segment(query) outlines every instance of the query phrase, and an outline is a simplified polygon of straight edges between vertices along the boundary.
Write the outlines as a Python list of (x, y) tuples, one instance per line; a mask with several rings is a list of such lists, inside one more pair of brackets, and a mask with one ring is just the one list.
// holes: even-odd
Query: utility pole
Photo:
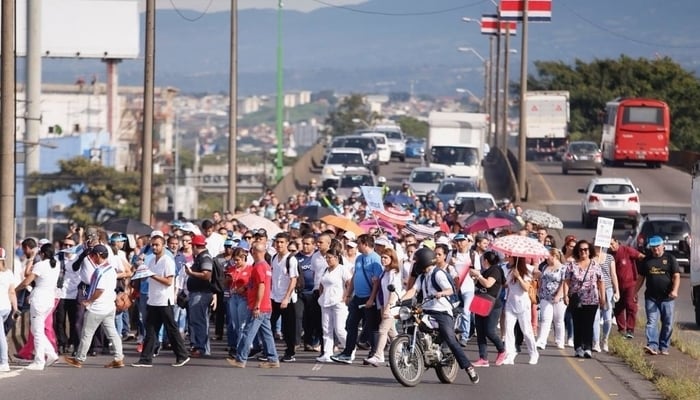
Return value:
[(278, 0), (278, 18), (277, 63), (277, 88), (276, 111), (276, 136), (277, 140), (276, 159), (276, 183), (282, 180), (283, 176), (283, 119), (283, 108), (284, 102), (283, 85), (282, 38), (282, 0)]
[(486, 112), (488, 115), (489, 120), (488, 131), (491, 146), (495, 146), (495, 134), (492, 130), (493, 118), (494, 113), (493, 110), (493, 72), (494, 38), (491, 34), (489, 37), (489, 56), (487, 64), (488, 75), (487, 78), (487, 92), (485, 97), (486, 105)]
[(519, 195), (521, 200), (527, 200), (528, 195), (527, 191), (526, 172), (526, 152), (527, 118), (525, 99), (527, 91), (527, 63), (528, 49), (527, 45), (528, 33), (528, 0), (523, 0), (523, 7), (522, 40), (521, 48), (520, 83), (520, 107), (519, 130), (519, 143), (518, 166), (518, 183)]
[(507, 22), (506, 27), (504, 61), (504, 78), (503, 87), (504, 91), (503, 98), (502, 123), (502, 139), (501, 141), (504, 153), (507, 152), (508, 142), (508, 102), (509, 80), (509, 74), (508, 70), (510, 46), (510, 22)]
[(142, 147), (140, 220), (147, 225), (151, 224), (152, 190), (153, 156), (154, 101), (155, 39), (155, 0), (146, 0), (145, 43), (144, 84), (144, 101)]
[(495, 77), (494, 94), (494, 111), (493, 115), (494, 131), (494, 146), (498, 147), (505, 148), (505, 145), (501, 143), (499, 131), (500, 129), (499, 119), (500, 81), (500, 64), (501, 42), (501, 21), (499, 16), (497, 20), (496, 53)]
[(235, 214), (237, 189), (237, 111), (238, 107), (237, 102), (237, 91), (238, 55), (237, 48), (238, 40), (237, 36), (238, 32), (237, 20), (238, 4), (238, 0), (231, 0), (230, 23), (230, 79), (229, 94), (230, 98), (229, 103), (229, 155), (228, 178), (228, 189), (227, 208)]
[[(2, 1), (0, 18), (2, 26), (1, 30), (0, 55), (0, 117), (2, 133), (0, 137), (0, 219), (3, 223), (3, 229), (0, 229), (0, 244), (8, 253), (12, 253), (14, 248), (16, 227), (15, 214), (15, 148), (16, 128), (15, 117), (16, 107), (15, 72), (15, 1)], [(8, 256), (5, 261), (7, 267), (13, 272), (14, 257)]]
[(30, 194), (30, 187), (32, 182), (29, 178), (31, 174), (39, 172), (40, 166), (39, 152), (40, 148), (38, 144), (41, 130), (41, 75), (42, 68), (41, 45), (42, 0), (27, 0), (27, 37), (26, 74), (26, 102), (24, 146), (25, 157), (24, 168), (24, 233), (33, 236), (37, 235), (38, 202), (37, 197)]

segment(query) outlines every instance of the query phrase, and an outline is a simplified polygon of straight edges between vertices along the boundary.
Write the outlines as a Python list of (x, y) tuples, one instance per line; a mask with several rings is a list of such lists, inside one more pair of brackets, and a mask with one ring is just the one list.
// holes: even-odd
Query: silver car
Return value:
[(562, 156), (562, 173), (566, 175), (571, 170), (594, 170), (597, 175), (602, 175), (602, 155), (598, 146), (595, 142), (587, 141), (574, 141), (569, 143), (565, 151)]
[(441, 182), (445, 177), (445, 171), (441, 168), (421, 167), (417, 167), (412, 170), (408, 181), (415, 194), (422, 199), (426, 196), (428, 192), (435, 191), (437, 190)]

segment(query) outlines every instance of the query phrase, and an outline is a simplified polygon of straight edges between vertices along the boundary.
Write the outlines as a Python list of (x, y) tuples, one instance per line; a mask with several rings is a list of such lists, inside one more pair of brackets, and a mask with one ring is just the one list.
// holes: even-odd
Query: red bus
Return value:
[(669, 152), (670, 131), (671, 127), (669, 107), (665, 102), (656, 99), (636, 98), (618, 98), (605, 104), (606, 105), (601, 143), (603, 162), (607, 165), (621, 164), (625, 162), (635, 162), (646, 163), (649, 168), (660, 168), (661, 164), (668, 162)]

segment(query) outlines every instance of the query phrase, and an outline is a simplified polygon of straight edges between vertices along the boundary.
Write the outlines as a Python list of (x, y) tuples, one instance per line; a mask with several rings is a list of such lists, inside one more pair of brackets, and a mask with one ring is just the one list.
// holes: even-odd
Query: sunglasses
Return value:
[(246, 240), (250, 240), (254, 237), (251, 235), (245, 235), (244, 238)]

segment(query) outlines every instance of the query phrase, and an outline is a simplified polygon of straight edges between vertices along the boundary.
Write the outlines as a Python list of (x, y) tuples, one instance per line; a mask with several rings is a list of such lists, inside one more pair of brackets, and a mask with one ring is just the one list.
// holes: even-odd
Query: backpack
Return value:
[[(223, 294), (225, 290), (225, 283), (224, 270), (225, 258), (222, 256), (218, 256), (213, 259), (212, 266), (210, 281), (210, 285), (212, 293), (217, 294)], [(207, 254), (207, 256), (211, 258), (211, 255)]]
[[(298, 276), (296, 281), (295, 290), (296, 293), (300, 293), (303, 292), (305, 285), (304, 276), (300, 266), (299, 260), (297, 259), (297, 268)], [(291, 258), (296, 258), (293, 254), (289, 253), (286, 260), (286, 266), (287, 274), (289, 277), (291, 262)]]
[(450, 303), (453, 307), (453, 314), (461, 313), (462, 303), (461, 297), (455, 287), (453, 278), (445, 271), (437, 267), (435, 271), (431, 274), (431, 281), (433, 286), (436, 291), (441, 291), (442, 289), (438, 286), (436, 278), (436, 274), (441, 270), (446, 275), (451, 286), (453, 291), (452, 295), (446, 297)]

